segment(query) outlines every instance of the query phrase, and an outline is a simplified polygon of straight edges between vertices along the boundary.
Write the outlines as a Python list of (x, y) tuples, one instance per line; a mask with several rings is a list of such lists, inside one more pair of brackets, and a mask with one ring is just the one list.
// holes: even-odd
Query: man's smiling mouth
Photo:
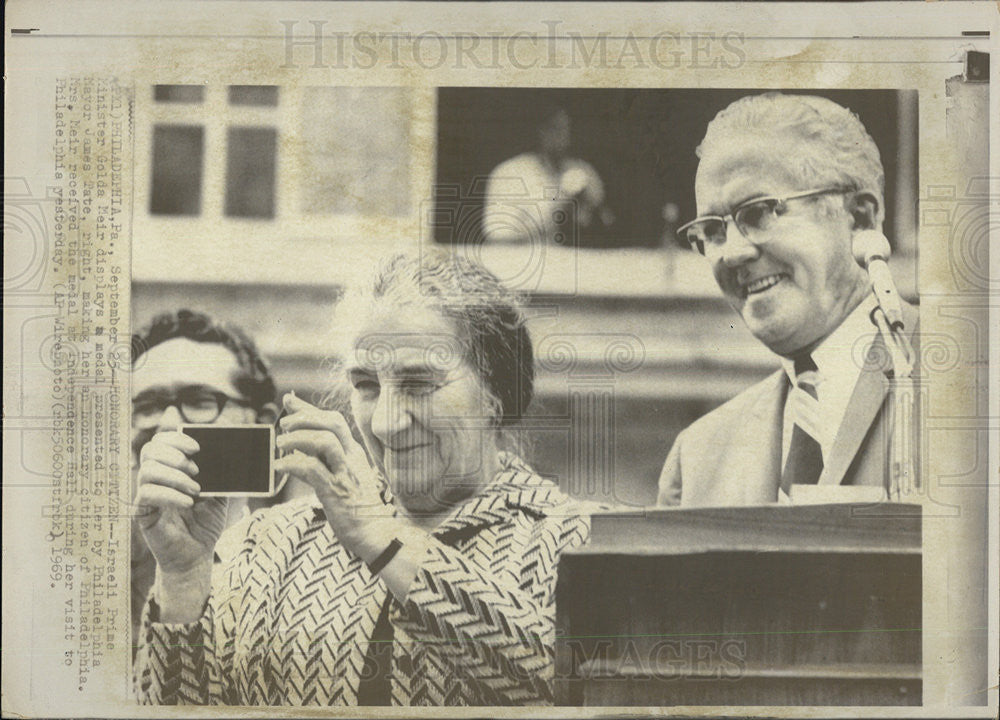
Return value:
[(741, 290), (744, 298), (764, 292), (778, 284), (788, 276), (784, 273), (777, 273), (762, 277), (741, 285)]

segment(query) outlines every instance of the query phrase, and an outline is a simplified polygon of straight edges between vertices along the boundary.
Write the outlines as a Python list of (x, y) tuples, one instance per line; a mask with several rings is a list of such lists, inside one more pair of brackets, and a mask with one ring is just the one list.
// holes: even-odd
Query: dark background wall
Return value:
[[(509, 157), (536, 149), (536, 127), (544, 110), (555, 105), (566, 110), (572, 121), (572, 155), (590, 162), (604, 181), (608, 203), (617, 215), (616, 229), (600, 242), (607, 247), (659, 247), (664, 229), (663, 207), (670, 202), (678, 207), (682, 223), (695, 216), (693, 181), (697, 165), (695, 151), (711, 118), (738, 97), (764, 90), (480, 88), (448, 88), (439, 89), (437, 133), (437, 186), (456, 186), (472, 208), (481, 206), (485, 180), (493, 168)], [(893, 209), (896, 190), (896, 168), (899, 130), (896, 90), (822, 90), (807, 93), (827, 97), (857, 113), (879, 147), (886, 173), (886, 206)], [(894, 213), (887, 213), (886, 235), (896, 237)], [(438, 241), (451, 241), (454, 235), (438, 232)]]

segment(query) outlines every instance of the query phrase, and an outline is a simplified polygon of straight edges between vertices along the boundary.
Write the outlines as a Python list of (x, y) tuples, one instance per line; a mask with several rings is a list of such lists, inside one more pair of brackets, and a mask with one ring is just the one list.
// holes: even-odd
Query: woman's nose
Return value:
[(384, 442), (400, 432), (409, 428), (412, 423), (412, 417), (402, 395), (388, 386), (383, 386), (375, 405), (372, 417), (372, 431), (378, 438)]

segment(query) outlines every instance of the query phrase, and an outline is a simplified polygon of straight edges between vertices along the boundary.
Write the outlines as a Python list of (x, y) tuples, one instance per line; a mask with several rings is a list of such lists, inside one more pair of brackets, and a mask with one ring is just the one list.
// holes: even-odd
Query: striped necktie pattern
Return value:
[(797, 384), (790, 390), (791, 415), (794, 423), (789, 450), (782, 474), (781, 487), (787, 494), (792, 484), (817, 484), (823, 468), (823, 456), (820, 442), (821, 428), (817, 388), (819, 379), (817, 366), (809, 354), (805, 354), (795, 358), (794, 370)]

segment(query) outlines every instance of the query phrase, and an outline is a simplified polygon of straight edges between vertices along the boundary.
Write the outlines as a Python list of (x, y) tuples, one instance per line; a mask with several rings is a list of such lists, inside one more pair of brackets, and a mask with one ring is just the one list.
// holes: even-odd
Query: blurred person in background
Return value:
[(427, 255), (396, 255), (385, 261), (370, 282), (344, 299), (337, 314), (353, 327), (337, 381), (349, 398), (349, 416), (285, 395), (277, 469), (312, 486), (317, 497), (258, 511), (243, 530), (239, 553), (212, 583), (212, 551), (224, 528), (225, 498), (200, 498), (192, 437), (161, 431), (150, 442), (139, 471), (139, 502), (150, 510), (140, 526), (158, 564), (156, 585), (144, 613), (141, 645), (135, 664), (135, 686), (140, 702), (257, 705), (475, 705), (552, 703), (556, 570), (561, 552), (586, 542), (590, 521), (553, 483), (538, 476), (510, 447), (516, 425), (533, 397), (533, 349), (517, 299), (490, 271), (463, 258)]
[(615, 215), (606, 204), (604, 185), (598, 173), (587, 161), (570, 156), (571, 138), (571, 119), (566, 110), (553, 104), (542, 104), (538, 113), (539, 120), (536, 127), (537, 149), (511, 158), (501, 163), (491, 171), (487, 185), (484, 207), (483, 232), (485, 240), (495, 242), (514, 242), (551, 240), (570, 247), (583, 236), (606, 230), (614, 221)]
[[(889, 344), (898, 340), (876, 327), (878, 305), (868, 273), (856, 258), (860, 243), (880, 236), (884, 215), (884, 172), (878, 148), (858, 117), (846, 108), (822, 97), (769, 93), (741, 98), (715, 115), (700, 146), (695, 188), (699, 217), (677, 230), (710, 264), (723, 295), (756, 338), (780, 358), (781, 369), (692, 424), (677, 437), (658, 481), (660, 505), (754, 505), (813, 497), (873, 497), (844, 489), (852, 485), (884, 490), (892, 499), (890, 451), (898, 424), (891, 419)], [(906, 344), (916, 341), (917, 310), (902, 302)]]

